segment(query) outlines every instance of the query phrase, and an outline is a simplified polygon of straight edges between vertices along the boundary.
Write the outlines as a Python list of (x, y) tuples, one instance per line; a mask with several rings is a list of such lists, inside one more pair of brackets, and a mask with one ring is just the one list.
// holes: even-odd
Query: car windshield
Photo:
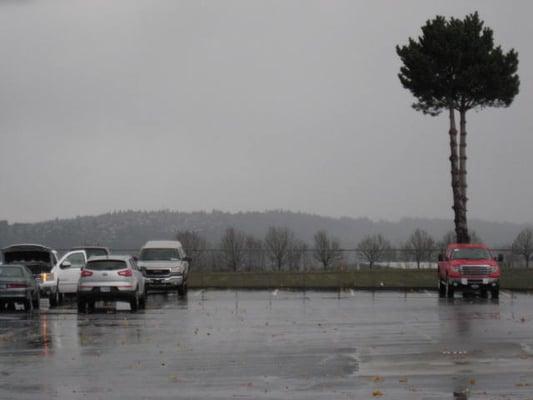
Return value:
[(86, 266), (85, 269), (93, 270), (97, 271), (108, 270), (118, 270), (127, 268), (126, 262), (121, 260), (98, 260), (96, 261), (89, 261)]
[(16, 267), (0, 267), (0, 279), (3, 278), (17, 278), (24, 277), (23, 273), (22, 268)]
[(177, 249), (171, 248), (152, 248), (148, 249), (143, 249), (140, 255), (140, 261), (175, 261), (179, 260), (179, 254)]
[(490, 254), (488, 250), (483, 248), (464, 248), (460, 249), (454, 249), (451, 255), (451, 259), (469, 259), (474, 260), (487, 259), (491, 258)]

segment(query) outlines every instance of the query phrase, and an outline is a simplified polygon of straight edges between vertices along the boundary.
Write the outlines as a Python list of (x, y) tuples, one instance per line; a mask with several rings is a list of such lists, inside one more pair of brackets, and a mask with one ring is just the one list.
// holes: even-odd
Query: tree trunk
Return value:
[(450, 143), (450, 156), (449, 158), (451, 166), (451, 182), (453, 197), (453, 204), (452, 208), (454, 211), (454, 220), (456, 237), (456, 241), (460, 243), (462, 242), (464, 236), (460, 222), (461, 198), (459, 171), (458, 163), (457, 132), (455, 118), (455, 112), (453, 108), (449, 108), (450, 127), (449, 131)]
[(466, 151), (466, 138), (467, 134), (466, 129), (466, 110), (460, 110), (460, 132), (459, 155), (459, 175), (460, 197), (460, 207), (458, 215), (459, 223), (459, 228), (461, 232), (461, 240), (458, 239), (459, 243), (470, 243), (470, 238), (468, 230), (467, 217), (467, 175), (466, 164), (467, 160)]

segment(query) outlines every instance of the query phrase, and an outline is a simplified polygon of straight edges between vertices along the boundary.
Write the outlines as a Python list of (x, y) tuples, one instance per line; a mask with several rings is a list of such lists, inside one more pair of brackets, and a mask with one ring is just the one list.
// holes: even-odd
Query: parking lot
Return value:
[(188, 299), (181, 299), (174, 294), (155, 293), (149, 296), (146, 310), (131, 314), (126, 303), (87, 314), (78, 314), (74, 302), (49, 311), (44, 299), (40, 311), (29, 314), (19, 311), (0, 314), (0, 399), (288, 399), (353, 399), (376, 398), (405, 399), (441, 399), (460, 398), (533, 399), (533, 295), (503, 292), (499, 301), (472, 299), (439, 300), (434, 292), (386, 292), (347, 291), (339, 292), (239, 291), (189, 291)]

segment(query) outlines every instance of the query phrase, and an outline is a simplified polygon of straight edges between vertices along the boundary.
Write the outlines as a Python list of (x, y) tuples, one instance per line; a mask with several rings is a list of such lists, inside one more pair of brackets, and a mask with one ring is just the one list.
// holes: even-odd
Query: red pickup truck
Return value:
[(445, 253), (439, 255), (438, 269), (439, 297), (444, 297), (453, 298), (456, 290), (469, 291), (479, 291), (482, 298), (488, 297), (488, 292), (491, 291), (491, 296), (494, 300), (499, 297), (499, 286), (501, 271), (498, 262), (503, 261), (503, 256), (493, 257), (488, 247), (483, 244), (449, 244)]

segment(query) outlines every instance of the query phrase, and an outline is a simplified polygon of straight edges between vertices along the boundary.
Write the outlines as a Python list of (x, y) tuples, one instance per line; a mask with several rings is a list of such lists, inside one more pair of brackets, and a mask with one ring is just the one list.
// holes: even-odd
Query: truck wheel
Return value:
[(488, 298), (488, 290), (486, 288), (482, 288), (480, 292), (480, 297), (484, 299)]
[(77, 304), (77, 308), (79, 313), (85, 313), (86, 311), (86, 303), (82, 300), (78, 299)]
[(94, 299), (90, 299), (88, 302), (88, 312), (93, 313), (94, 313), (95, 309), (95, 303)]
[(498, 299), (499, 297), (499, 287), (494, 287), (496, 288), (491, 289), (491, 295), (492, 299)]
[(444, 298), (446, 295), (446, 287), (440, 279), (438, 283), (439, 298)]
[(49, 298), (50, 308), (57, 307), (59, 304), (59, 290), (57, 286), (55, 292), (51, 293)]
[(5, 303), (2, 301), (0, 301), (0, 312), (3, 312), (5, 309)]
[(178, 286), (177, 290), (180, 297), (182, 297), (186, 295), (188, 290), (187, 285), (186, 283), (181, 284), (183, 285)]
[(447, 297), (450, 298), (454, 298), (454, 288), (448, 281), (446, 285), (447, 287)]

